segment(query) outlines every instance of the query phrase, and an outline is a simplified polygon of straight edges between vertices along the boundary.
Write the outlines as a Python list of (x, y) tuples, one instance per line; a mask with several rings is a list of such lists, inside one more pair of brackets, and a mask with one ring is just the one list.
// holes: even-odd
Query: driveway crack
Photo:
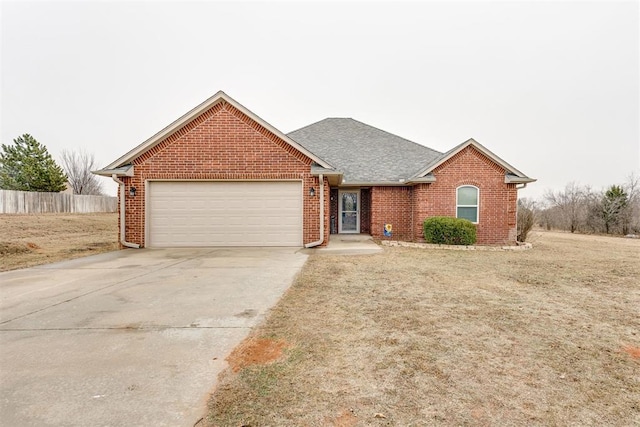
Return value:
[(143, 273), (120, 281), (109, 285), (98, 288), (62, 301), (32, 311), (0, 322), (0, 326), (16, 320), (24, 318), (29, 316), (49, 309), (101, 291), (113, 287), (123, 284), (127, 282), (144, 276), (159, 271), (178, 265), (185, 262), (199, 258), (197, 256), (185, 258), (152, 271), (146, 271)]

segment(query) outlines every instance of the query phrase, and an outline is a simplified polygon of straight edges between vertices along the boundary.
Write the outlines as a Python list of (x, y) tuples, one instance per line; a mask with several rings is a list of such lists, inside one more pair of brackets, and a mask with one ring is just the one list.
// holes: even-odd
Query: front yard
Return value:
[(0, 271), (4, 271), (60, 261), (118, 249), (118, 213), (71, 214), (60, 213), (56, 214), (0, 214)]
[(222, 374), (203, 424), (211, 426), (285, 426), (562, 425), (639, 425), (640, 417), (640, 240), (540, 232), (533, 235), (534, 250), (513, 252), (441, 251), (386, 247), (383, 254), (366, 256), (313, 256), (263, 326), (229, 358), (230, 368)]

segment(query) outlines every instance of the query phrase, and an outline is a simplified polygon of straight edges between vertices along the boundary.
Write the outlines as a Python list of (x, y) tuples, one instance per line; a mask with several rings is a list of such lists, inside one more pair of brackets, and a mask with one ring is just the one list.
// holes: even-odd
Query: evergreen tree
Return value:
[(4, 189), (24, 191), (58, 192), (65, 190), (67, 179), (62, 169), (53, 159), (44, 145), (27, 133), (13, 140), (13, 145), (2, 144), (2, 152), (0, 152), (0, 188)]
[(604, 193), (602, 204), (602, 218), (604, 222), (606, 234), (610, 233), (612, 227), (618, 224), (621, 218), (621, 214), (627, 206), (628, 200), (628, 196), (621, 186), (613, 185)]

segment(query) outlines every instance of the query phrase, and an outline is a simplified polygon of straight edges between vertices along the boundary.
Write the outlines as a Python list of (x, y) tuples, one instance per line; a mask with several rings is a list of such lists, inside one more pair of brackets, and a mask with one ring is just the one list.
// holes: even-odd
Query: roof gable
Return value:
[(438, 167), (457, 154), (469, 146), (473, 147), (492, 161), (506, 170), (505, 182), (522, 183), (533, 182), (536, 180), (528, 177), (492, 152), (481, 144), (472, 138), (471, 138), (466, 141), (453, 148), (439, 157), (430, 162), (412, 178), (418, 179), (426, 177)]
[(244, 114), (252, 120), (276, 136), (295, 149), (311, 159), (322, 167), (333, 169), (333, 166), (323, 159), (317, 156), (302, 146), (246, 108), (222, 91), (220, 91), (185, 114), (154, 135), (125, 154), (107, 166), (97, 173), (115, 170), (121, 166), (129, 164), (135, 159), (141, 156), (177, 132), (190, 122), (198, 117), (205, 112), (218, 104), (226, 102)]

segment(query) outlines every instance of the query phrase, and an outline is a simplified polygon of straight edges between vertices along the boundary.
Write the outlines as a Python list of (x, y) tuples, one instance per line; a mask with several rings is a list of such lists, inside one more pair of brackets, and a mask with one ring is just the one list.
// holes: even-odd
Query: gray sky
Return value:
[[(102, 168), (210, 96), (220, 89), (285, 133), (328, 117), (351, 117), (443, 152), (472, 137), (537, 181), (519, 195), (538, 198), (548, 188), (558, 189), (572, 180), (598, 188), (623, 181), (632, 172), (640, 172), (640, 116), (639, 105), (640, 20), (639, 1), (563, 2), (352, 2), (294, 3), (258, 2), (55, 2), (1, 1), (1, 142), (7, 144), (23, 133), (33, 134), (58, 160), (62, 150), (86, 148)], [(114, 195), (115, 187), (105, 180), (105, 188)]]

